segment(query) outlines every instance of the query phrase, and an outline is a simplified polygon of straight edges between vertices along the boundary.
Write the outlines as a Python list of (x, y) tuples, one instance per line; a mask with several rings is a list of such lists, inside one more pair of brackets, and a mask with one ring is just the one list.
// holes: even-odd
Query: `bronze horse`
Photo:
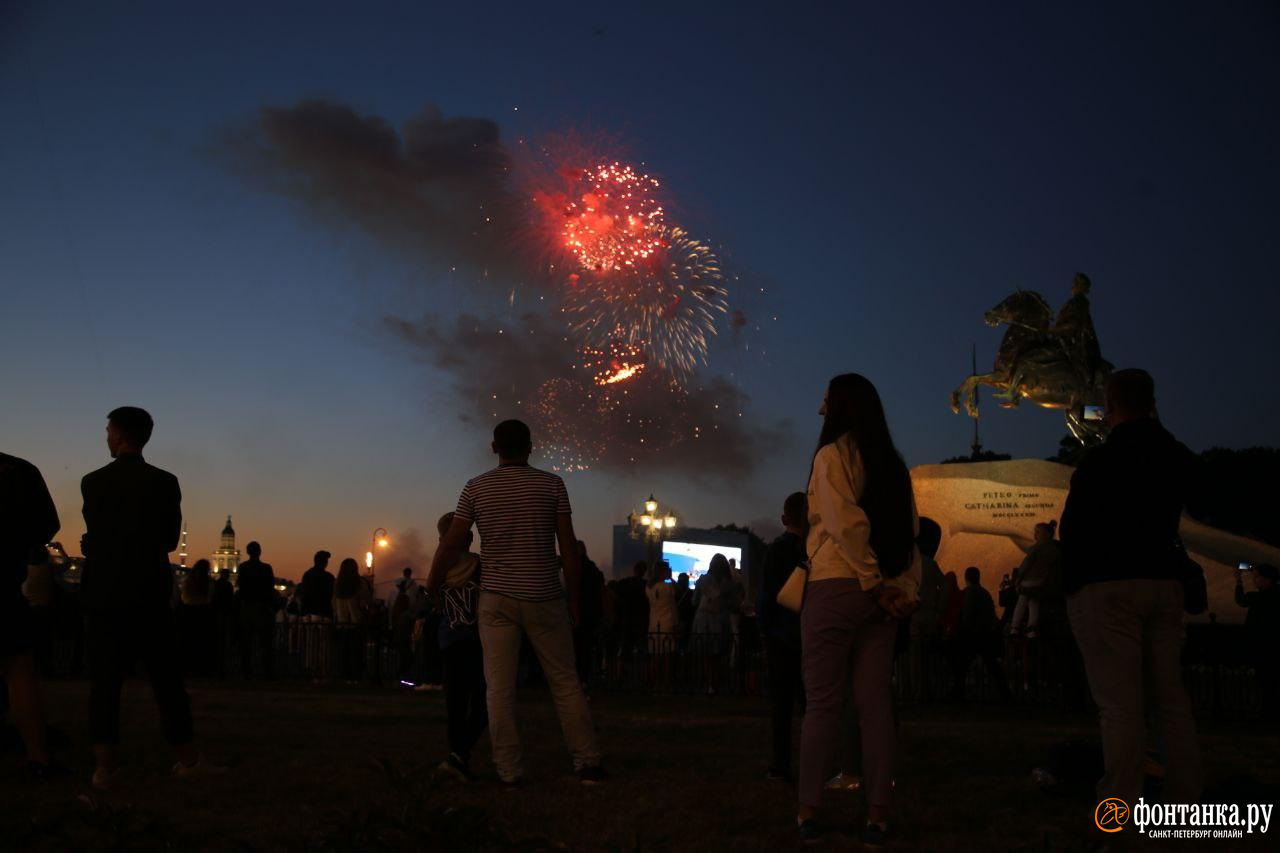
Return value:
[(970, 376), (952, 392), (951, 407), (958, 414), (962, 406), (971, 417), (978, 417), (976, 390), (980, 384), (996, 388), (1003, 408), (1015, 408), (1023, 397), (1041, 407), (1064, 410), (1068, 430), (1084, 445), (1096, 444), (1105, 438), (1106, 428), (1102, 421), (1084, 419), (1085, 405), (1101, 405), (1104, 399), (1105, 384), (1113, 366), (1103, 360), (1095, 367), (1075, 363), (1067, 346), (1051, 329), (1053, 314), (1049, 305), (1039, 293), (1020, 289), (984, 314), (988, 326), (1008, 325), (991, 373)]

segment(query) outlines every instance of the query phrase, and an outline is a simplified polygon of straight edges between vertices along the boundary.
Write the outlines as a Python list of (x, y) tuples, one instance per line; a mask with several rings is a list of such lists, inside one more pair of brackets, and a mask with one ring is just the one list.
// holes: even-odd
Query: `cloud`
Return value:
[(259, 189), (303, 202), (306, 208), (331, 224), (352, 223), (393, 249), (444, 263), (516, 269), (522, 262), (513, 255), (511, 233), (515, 219), (506, 151), (500, 141), (498, 125), (489, 119), (466, 117), (445, 118), (437, 107), (428, 105), (416, 116), (404, 122), (399, 131), (380, 116), (362, 116), (349, 106), (324, 99), (309, 99), (290, 107), (264, 107), (254, 119), (224, 128), (218, 133), (212, 154), (226, 166)]

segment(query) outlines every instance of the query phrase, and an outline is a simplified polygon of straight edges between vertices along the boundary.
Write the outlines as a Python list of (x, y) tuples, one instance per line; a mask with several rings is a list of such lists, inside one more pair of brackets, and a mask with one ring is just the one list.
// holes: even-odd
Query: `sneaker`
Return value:
[(1038, 630), (1033, 627), (1026, 629), (1025, 637), (1029, 640), (1038, 638)]
[(118, 780), (122, 772), (118, 767), (112, 770), (108, 770), (102, 767), (96, 767), (91, 779), (91, 787), (95, 790), (101, 792), (109, 791)]
[(868, 846), (883, 846), (887, 843), (886, 838), (888, 831), (887, 823), (876, 823), (868, 822), (863, 829), (861, 836), (862, 843)]
[(590, 786), (604, 783), (610, 778), (609, 775), (602, 766), (597, 765), (583, 767), (577, 771), (577, 777), (581, 784)]
[(850, 774), (839, 772), (824, 785), (827, 790), (833, 790), (851, 792), (855, 792), (860, 790), (862, 783), (860, 777)]
[(451, 752), (443, 762), (439, 765), (438, 769), (464, 783), (470, 783), (472, 779), (467, 763), (456, 754)]
[(823, 839), (823, 831), (816, 817), (797, 821), (799, 839), (802, 844), (810, 845), (820, 843)]
[(188, 765), (181, 762), (175, 763), (172, 769), (172, 774), (175, 778), (182, 779), (196, 778), (208, 776), (221, 775), (227, 773), (227, 768), (219, 765), (213, 764), (202, 756), (193, 764)]

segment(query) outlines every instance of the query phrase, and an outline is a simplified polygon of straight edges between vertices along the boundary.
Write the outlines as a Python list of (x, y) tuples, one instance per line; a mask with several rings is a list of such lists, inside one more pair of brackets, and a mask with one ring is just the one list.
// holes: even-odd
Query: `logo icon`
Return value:
[(1109, 798), (1100, 802), (1095, 810), (1095, 823), (1102, 832), (1112, 833), (1120, 831), (1129, 820), (1130, 810), (1128, 806), (1124, 801), (1117, 798)]

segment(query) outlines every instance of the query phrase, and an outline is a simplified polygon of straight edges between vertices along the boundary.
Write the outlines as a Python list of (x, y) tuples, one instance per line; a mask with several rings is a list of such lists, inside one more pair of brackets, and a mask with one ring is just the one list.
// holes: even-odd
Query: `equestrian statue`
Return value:
[(1087, 276), (1079, 272), (1073, 280), (1072, 295), (1054, 318), (1051, 307), (1038, 292), (1019, 289), (985, 314), (985, 322), (991, 326), (1008, 325), (991, 373), (970, 376), (951, 393), (952, 411), (959, 413), (962, 406), (972, 418), (978, 418), (977, 387), (983, 384), (996, 389), (1003, 408), (1015, 408), (1023, 398), (1042, 407), (1063, 410), (1069, 431), (1085, 446), (1102, 442), (1107, 434), (1104, 420), (1086, 417), (1086, 407), (1101, 406), (1112, 365), (1103, 359), (1090, 314), (1088, 294), (1092, 284)]

